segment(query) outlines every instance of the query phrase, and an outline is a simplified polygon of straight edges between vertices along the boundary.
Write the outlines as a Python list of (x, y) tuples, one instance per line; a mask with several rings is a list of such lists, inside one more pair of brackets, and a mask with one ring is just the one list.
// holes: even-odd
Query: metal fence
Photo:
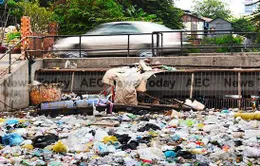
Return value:
[[(117, 56), (119, 55), (127, 57), (128, 56), (136, 56), (136, 52), (143, 50), (149, 51), (154, 56), (165, 56), (174, 54), (181, 55), (185, 55), (189, 53), (203, 53), (226, 52), (232, 55), (234, 52), (255, 51), (259, 51), (260, 44), (257, 39), (258, 33), (256, 32), (236, 32), (232, 30), (197, 31), (192, 31), (177, 30), (173, 31), (159, 31), (151, 33), (126, 34), (114, 35), (88, 35), (70, 36), (66, 35), (48, 36), (35, 37), (30, 35), (31, 43), (35, 43), (26, 51), (32, 54), (40, 56), (44, 53), (52, 53), (59, 57), (66, 57), (66, 53), (73, 54), (77, 57), (91, 56), (93, 54), (96, 56), (109, 56), (113, 55)], [(78, 38), (77, 40), (73, 42), (65, 48), (53, 49), (52, 45), (56, 43), (59, 40), (65, 38), (73, 39)], [(87, 42), (89, 38), (97, 40), (101, 43), (104, 39), (112, 41), (107, 45), (102, 45), (95, 47), (89, 45), (93, 44)], [(134, 47), (136, 40), (136, 36), (140, 37), (140, 40), (145, 37), (149, 36), (149, 42), (146, 41), (141, 48)], [(165, 42), (168, 34), (175, 35), (172, 40), (176, 44), (168, 47)], [(47, 39), (54, 42), (48, 45), (48, 48), (44, 48), (44, 44)], [(113, 43), (115, 37), (120, 37), (120, 48), (118, 43)]]
[[(235, 52), (243, 52), (245, 51), (256, 52), (260, 50), (260, 45), (257, 39), (259, 35), (257, 32), (235, 32), (232, 30), (199, 31), (192, 31), (176, 30), (174, 31), (164, 31), (149, 33), (132, 34), (110, 35), (88, 35), (70, 36), (66, 35), (48, 36), (31, 36), (23, 38), (15, 45), (9, 48), (7, 52), (0, 57), (0, 60), (8, 56), (9, 68), (1, 69), (0, 73), (11, 73), (12, 66), (19, 58), (13, 60), (12, 52), (14, 48), (25, 40), (30, 40), (29, 47), (26, 48), (25, 53), (27, 58), (30, 59), (36, 56), (39, 57), (46, 57), (50, 58), (57, 57), (66, 57), (70, 56), (79, 58), (84, 56), (88, 56), (92, 52), (102, 52), (102, 56), (109, 56), (114, 55), (118, 56), (118, 54), (113, 54), (113, 52), (124, 51), (119, 55), (124, 57), (137, 56), (136, 52), (144, 50), (150, 52), (149, 55), (154, 56), (166, 56), (174, 54), (175, 55), (186, 55), (189, 53), (198, 53), (221, 52), (226, 52), (232, 54)], [(117, 37), (124, 38), (124, 46), (121, 48), (115, 48), (112, 42), (107, 49), (100, 48), (92, 49), (84, 47), (83, 39), (93, 37), (103, 37), (107, 38), (112, 37)], [(59, 39), (69, 38), (69, 37), (78, 38), (78, 42), (74, 43), (71, 48), (54, 50), (53, 46)], [(148, 43), (141, 48), (132, 47), (135, 41), (132, 39), (138, 35), (141, 41), (143, 36), (148, 36), (150, 39)], [(176, 42), (176, 45), (169, 47), (165, 45), (165, 39), (167, 34), (173, 34), (176, 36), (171, 40)], [(65, 52), (62, 54), (59, 52)], [(169, 52), (170, 50), (174, 52)]]
[[(12, 69), (12, 66), (18, 62), (16, 61), (19, 61), (21, 57), (21, 55), (15, 56), (13, 56), (13, 50), (27, 38), (22, 38), (22, 39), (15, 44), (16, 45), (10, 46), (9, 47), (9, 48), (4, 54), (0, 56), (0, 62), (4, 63), (7, 62), (8, 62), (8, 67), (1, 67), (0, 72), (0, 76), (2, 76), (6, 74), (10, 74)], [(5, 66), (7, 65), (2, 65)]]
[[(187, 69), (178, 71), (158, 73), (155, 77), (150, 78), (147, 83), (147, 94), (155, 98), (152, 98), (145, 96), (140, 96), (139, 101), (147, 103), (153, 103), (157, 98), (160, 102), (160, 104), (170, 104), (175, 103), (171, 100), (175, 98), (181, 100), (189, 98), (195, 99), (205, 104), (209, 108), (241, 108), (245, 109), (252, 106), (252, 102), (259, 103), (260, 69), (192, 69)], [(64, 71), (47, 69), (49, 70), (41, 70), (36, 72), (36, 79), (42, 83), (59, 82), (64, 84), (63, 91), (66, 92), (73, 92), (83, 94), (99, 93), (104, 90), (104, 86), (101, 80), (105, 72), (100, 70), (88, 70), (76, 71), (70, 70)]]

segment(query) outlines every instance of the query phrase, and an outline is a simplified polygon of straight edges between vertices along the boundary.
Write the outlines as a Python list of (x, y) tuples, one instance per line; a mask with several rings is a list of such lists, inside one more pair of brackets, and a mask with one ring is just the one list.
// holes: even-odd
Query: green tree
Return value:
[(234, 31), (243, 32), (254, 32), (256, 28), (255, 27), (250, 20), (250, 19), (243, 17), (241, 18), (234, 18), (231, 20), (232, 24), (232, 26), (234, 29)]
[(218, 17), (225, 19), (228, 19), (230, 16), (231, 18), (231, 12), (228, 8), (227, 10), (227, 5), (226, 3), (221, 1), (222, 0), (194, 0), (194, 5), (192, 9), (192, 12), (200, 16), (208, 17), (209, 18), (214, 19)]
[(259, 5), (256, 11), (252, 13), (251, 17), (250, 15), (250, 20), (254, 23), (257, 28), (257, 30), (260, 30), (260, 5)]
[(256, 11), (252, 13), (251, 17), (250, 15), (250, 19), (252, 23), (253, 24), (254, 24), (256, 28), (255, 31), (259, 33), (258, 34), (256, 37), (256, 43), (260, 43), (260, 34), (259, 36), (260, 30), (260, 5), (259, 5)]
[(52, 8), (54, 13), (51, 20), (58, 22), (60, 27), (59, 32), (61, 34), (82, 34), (102, 23), (116, 21), (137, 20), (141, 20), (150, 21), (157, 20), (155, 15), (148, 14), (141, 9), (137, 9), (136, 7), (126, 3), (120, 2), (113, 0), (60, 0), (52, 4)]
[(16, 1), (12, 0), (6, 0), (1, 4), (0, 5), (0, 45), (1, 45), (4, 39), (5, 28), (7, 27), (9, 22), (11, 19), (12, 18), (15, 20), (12, 22), (16, 25), (17, 25), (17, 21), (15, 15), (16, 17), (17, 12), (17, 8), (18, 8)]
[(54, 14), (52, 18), (54, 21), (58, 22), (60, 27), (59, 32), (61, 34), (80, 34), (85, 33), (97, 25), (104, 22), (114, 21), (117, 17), (119, 19), (118, 20), (124, 16), (123, 13), (122, 7), (120, 6), (112, 0), (69, 0), (62, 0), (53, 4)]
[(40, 33), (46, 33), (48, 29), (48, 25), (50, 21), (50, 17), (52, 16), (52, 12), (46, 8), (44, 7), (40, 7), (40, 5), (38, 1), (31, 2), (25, 1), (21, 2), (18, 2), (18, 6), (19, 6), (21, 10), (21, 14), (20, 17), (22, 15), (30, 17), (31, 21), (31, 27), (33, 32)]
[(128, 0), (133, 4), (131, 5), (136, 5), (137, 8), (140, 8), (144, 10), (144, 12), (148, 13), (149, 14), (154, 14), (159, 18), (157, 19), (161, 19), (163, 24), (168, 27), (174, 29), (179, 29), (183, 27), (182, 20), (183, 11), (175, 7), (173, 1), (171, 0)]

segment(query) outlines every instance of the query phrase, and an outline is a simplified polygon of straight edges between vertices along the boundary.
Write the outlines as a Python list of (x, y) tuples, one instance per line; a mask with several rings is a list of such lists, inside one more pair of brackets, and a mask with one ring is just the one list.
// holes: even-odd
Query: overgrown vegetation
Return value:
[(8, 43), (15, 39), (19, 39), (21, 37), (21, 33), (19, 32), (11, 32), (6, 35), (7, 41)]
[(110, 22), (115, 21), (149, 21), (162, 23), (169, 27), (174, 29), (182, 27), (182, 19), (181, 21), (182, 11), (174, 7), (172, 2), (168, 0), (157, 1), (151, 0), (145, 0), (141, 1), (137, 0), (131, 0), (129, 1), (123, 0), (72, 0), (68, 1), (64, 0), (59, 0), (52, 4), (53, 13), (52, 20), (58, 22), (60, 26), (59, 34), (81, 34), (85, 33), (89, 30), (102, 23)]
[(227, 3), (224, 2), (220, 0), (194, 0), (193, 13), (194, 13), (200, 16), (207, 17), (213, 19), (217, 18), (219, 17), (223, 19), (227, 19), (231, 17), (231, 12), (227, 7)]
[(12, 23), (13, 21), (17, 26), (17, 13), (19, 9), (16, 2), (13, 0), (7, 0), (2, 4), (0, 6), (0, 46), (2, 43), (4, 38), (5, 26), (6, 28), (8, 24), (12, 19)]
[(182, 11), (174, 7), (174, 3), (170, 0), (162, 0), (158, 1), (150, 0), (141, 0), (143, 1), (135, 0), (29, 0), (25, 1), (9, 0), (5, 0), (4, 4), (0, 5), (0, 9), (3, 14), (1, 22), (1, 27), (6, 27), (12, 14), (16, 19), (15, 24), (19, 23), (21, 16), (25, 15), (31, 18), (32, 31), (38, 33), (45, 33), (49, 22), (54, 21), (59, 23), (59, 34), (82, 34), (102, 23), (116, 21), (147, 21), (156, 22), (164, 24), (170, 28), (182, 28)]
[[(239, 36), (233, 36), (233, 37), (229, 35), (219, 35), (221, 36), (211, 37), (204, 37), (202, 41), (201, 42), (202, 45), (211, 45), (222, 46), (224, 47), (217, 48), (216, 51), (218, 53), (228, 52), (232, 51), (230, 49), (231, 44), (234, 45), (238, 45), (243, 43), (243, 37)], [(233, 51), (240, 51), (240, 49), (233, 49)]]
[(258, 32), (258, 35), (256, 37), (256, 43), (260, 43), (260, 5), (258, 5), (258, 9), (252, 14), (250, 19), (252, 22), (254, 26), (255, 24), (256, 30), (254, 31)]
[(33, 32), (38, 33), (46, 33), (48, 28), (48, 24), (50, 23), (50, 17), (52, 16), (52, 12), (47, 8), (43, 7), (40, 7), (40, 5), (38, 1), (31, 2), (27, 1), (22, 1), (17, 3), (19, 7), (20, 11), (17, 13), (21, 18), (22, 14), (24, 16), (29, 16), (31, 20), (31, 28)]

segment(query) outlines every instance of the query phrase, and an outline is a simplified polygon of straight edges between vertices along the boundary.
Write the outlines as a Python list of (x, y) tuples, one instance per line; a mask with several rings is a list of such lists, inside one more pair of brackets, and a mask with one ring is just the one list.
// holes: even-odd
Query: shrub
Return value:
[[(233, 45), (237, 45), (242, 44), (243, 40), (243, 37), (239, 36), (222, 35), (218, 35), (220, 36), (212, 37), (204, 37), (201, 43), (203, 45), (220, 46), (224, 46), (219, 48), (218, 49), (217, 47), (216, 52), (220, 53), (225, 52), (230, 52), (231, 50), (230, 51), (231, 44)], [(234, 48), (233, 51), (240, 51), (240, 48)]]
[(8, 43), (15, 39), (19, 39), (21, 37), (21, 33), (19, 32), (11, 32), (6, 35), (7, 41)]

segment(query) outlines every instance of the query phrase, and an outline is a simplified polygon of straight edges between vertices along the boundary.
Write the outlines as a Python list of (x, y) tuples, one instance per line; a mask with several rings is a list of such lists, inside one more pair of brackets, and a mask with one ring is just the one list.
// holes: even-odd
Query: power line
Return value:
[(252, 3), (246, 4), (244, 5), (246, 6), (250, 6), (254, 5), (258, 3), (260, 3), (260, 0), (257, 1)]

